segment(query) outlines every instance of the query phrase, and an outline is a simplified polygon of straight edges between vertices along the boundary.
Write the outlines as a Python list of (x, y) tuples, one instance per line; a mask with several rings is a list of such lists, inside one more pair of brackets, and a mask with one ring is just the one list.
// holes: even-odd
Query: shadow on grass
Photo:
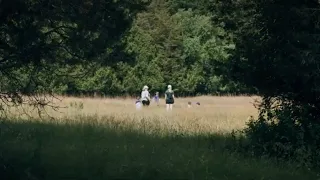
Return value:
[(199, 180), (206, 179), (287, 179), (316, 179), (314, 173), (294, 170), (290, 165), (280, 166), (266, 160), (248, 159), (241, 157), (237, 154), (228, 152), (223, 148), (228, 141), (227, 137), (217, 135), (205, 136), (190, 136), (174, 133), (164, 135), (145, 133), (111, 124), (107, 125), (83, 123), (68, 123), (62, 124), (43, 122), (10, 120), (2, 122), (0, 126), (0, 151), (1, 159), (0, 176), (5, 180), (27, 179), (44, 180), (57, 180), (78, 179), (82, 180), (119, 179), (195, 179)]

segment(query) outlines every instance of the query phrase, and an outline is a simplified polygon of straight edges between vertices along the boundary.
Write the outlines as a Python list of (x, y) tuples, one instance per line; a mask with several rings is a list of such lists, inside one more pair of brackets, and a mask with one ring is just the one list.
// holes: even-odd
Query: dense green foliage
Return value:
[(251, 12), (251, 24), (245, 25), (240, 37), (241, 42), (244, 46), (236, 51), (237, 58), (233, 58), (232, 72), (240, 72), (234, 78), (239, 80), (250, 86), (256, 87), (264, 98), (263, 102), (260, 107), (260, 116), (258, 122), (251, 122), (248, 129), (246, 131), (254, 151), (259, 154), (264, 153), (278, 156), (285, 158), (290, 158), (294, 156), (304, 163), (319, 166), (320, 162), (319, 144), (320, 140), (320, 126), (319, 71), (319, 35), (320, 29), (319, 24), (320, 16), (319, 5), (318, 1), (272, 1), (272, 2), (260, 0), (255, 2), (252, 6), (256, 10)]
[(272, 1), (264, 0), (201, 0), (197, 1), (185, 0), (121, 1), (102, 0), (72, 1), (0, 0), (0, 70), (1, 98), (5, 103), (7, 96), (13, 97), (14, 102), (21, 103), (19, 93), (30, 95), (38, 92), (74, 95), (99, 93), (107, 96), (120, 95), (137, 95), (145, 84), (149, 86), (152, 93), (156, 91), (164, 92), (166, 85), (172, 84), (177, 96), (205, 94), (257, 94), (264, 97), (259, 107), (260, 113), (259, 120), (250, 122), (245, 132), (247, 139), (243, 147), (255, 154), (272, 155), (283, 158), (296, 157), (309, 165), (320, 165), (320, 96), (319, 49), (320, 13), (318, 0), (276, 0)]
[[(152, 92), (165, 90), (166, 85), (172, 84), (178, 96), (203, 94), (238, 93), (247, 93), (246, 89), (240, 84), (223, 78), (223, 75), (218, 73), (216, 64), (224, 63), (230, 58), (231, 52), (235, 47), (230, 33), (225, 30), (218, 23), (213, 23), (212, 20), (215, 14), (209, 12), (203, 13), (193, 8), (181, 9), (178, 1), (175, 6), (173, 1), (160, 0), (151, 2), (145, 11), (140, 11), (137, 16), (130, 15), (141, 9), (144, 4), (134, 1), (129, 4), (122, 1), (116, 2), (109, 6), (109, 1), (101, 2), (89, 1), (75, 5), (76, 1), (57, 6), (58, 0), (48, 4), (40, 2), (19, 2), (22, 6), (14, 7), (10, 2), (2, 1), (4, 7), (11, 7), (12, 12), (3, 11), (3, 15), (7, 20), (2, 23), (3, 35), (2, 41), (8, 44), (1, 49), (4, 53), (2, 58), (1, 71), (4, 77), (1, 84), (10, 83), (1, 88), (6, 91), (11, 90), (28, 94), (37, 90), (61, 94), (76, 95), (91, 95), (97, 93), (109, 96), (118, 95), (136, 95), (141, 91), (141, 87), (146, 84), (150, 87)], [(20, 8), (25, 12), (16, 17), (11, 15)], [(15, 29), (31, 29), (14, 35)], [(16, 76), (11, 74), (16, 71), (22, 78), (12, 78)], [(31, 12), (46, 11), (45, 16)], [(19, 26), (11, 23), (17, 19), (21, 22)], [(7, 62), (16, 63), (11, 67), (7, 67)], [(133, 16), (133, 25), (129, 26)], [(16, 88), (15, 83), (21, 85)], [(70, 14), (64, 14), (70, 10)], [(5, 36), (10, 37), (6, 41)], [(38, 78), (41, 74), (44, 78)], [(107, 10), (117, 10), (112, 12)], [(131, 10), (130, 14), (126, 10)], [(11, 45), (14, 49), (9, 49)]]
[(92, 74), (93, 68), (102, 62), (112, 62), (113, 49), (121, 49), (119, 42), (125, 31), (129, 28), (136, 13), (145, 7), (143, 0), (118, 1), (104, 0), (89, 0), (83, 1), (73, 0), (69, 1), (57, 0), (50, 1), (26, 0), (0, 0), (0, 69), (1, 99), (6, 102), (6, 98), (11, 97), (15, 99), (20, 99), (17, 103), (21, 102), (20, 93), (27, 95), (39, 93), (50, 93), (57, 88), (61, 91), (74, 93), (73, 88), (70, 92), (70, 83), (75, 83), (72, 74), (76, 76), (90, 72)]
[(202, 13), (211, 12), (213, 24), (218, 24), (222, 26), (225, 32), (229, 33), (236, 47), (227, 60), (215, 66), (217, 74), (230, 81), (236, 82), (256, 90), (263, 98), (258, 107), (260, 112), (259, 119), (251, 121), (245, 131), (246, 139), (242, 145), (246, 151), (258, 155), (269, 155), (284, 159), (293, 158), (305, 165), (319, 167), (320, 163), (320, 130), (319, 69), (319, 35), (320, 29), (319, 25), (320, 19), (319, 2), (315, 0), (305, 1), (301, 0), (283, 1), (278, 0), (272, 1), (264, 0), (252, 1), (248, 0), (232, 1), (223, 1), (215, 0), (207, 1), (197, 4), (190, 1), (177, 0), (172, 3), (173, 7), (193, 8)]

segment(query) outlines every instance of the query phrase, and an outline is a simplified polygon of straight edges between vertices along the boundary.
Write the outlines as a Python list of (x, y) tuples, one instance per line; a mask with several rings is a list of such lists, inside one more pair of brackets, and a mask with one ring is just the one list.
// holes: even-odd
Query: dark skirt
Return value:
[(142, 100), (143, 107), (144, 106), (149, 106), (150, 105), (150, 101), (146, 100)]
[(166, 99), (166, 104), (174, 104), (174, 99)]

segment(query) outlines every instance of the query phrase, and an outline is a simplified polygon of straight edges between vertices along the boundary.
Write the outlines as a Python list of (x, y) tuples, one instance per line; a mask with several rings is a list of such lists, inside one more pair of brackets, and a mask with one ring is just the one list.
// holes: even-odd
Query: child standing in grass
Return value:
[(157, 105), (158, 107), (159, 105), (159, 100), (160, 102), (159, 96), (159, 92), (156, 92), (154, 98), (154, 100)]
[(138, 96), (135, 103), (137, 111), (138, 110), (140, 109), (142, 105), (140, 99), (140, 97)]

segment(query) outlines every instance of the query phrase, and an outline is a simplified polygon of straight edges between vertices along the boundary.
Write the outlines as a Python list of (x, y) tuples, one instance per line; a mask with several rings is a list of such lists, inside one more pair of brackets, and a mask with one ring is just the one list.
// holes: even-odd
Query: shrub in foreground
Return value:
[(257, 156), (264, 156), (276, 158), (280, 160), (288, 160), (297, 162), (299, 165), (316, 168), (320, 168), (320, 125), (316, 117), (311, 113), (312, 107), (305, 105), (298, 106), (289, 103), (273, 104), (265, 102), (260, 108), (260, 114), (258, 120), (250, 120), (247, 125), (249, 125), (242, 132), (245, 137), (240, 140), (238, 139), (239, 146), (242, 151), (250, 152), (250, 154)]

